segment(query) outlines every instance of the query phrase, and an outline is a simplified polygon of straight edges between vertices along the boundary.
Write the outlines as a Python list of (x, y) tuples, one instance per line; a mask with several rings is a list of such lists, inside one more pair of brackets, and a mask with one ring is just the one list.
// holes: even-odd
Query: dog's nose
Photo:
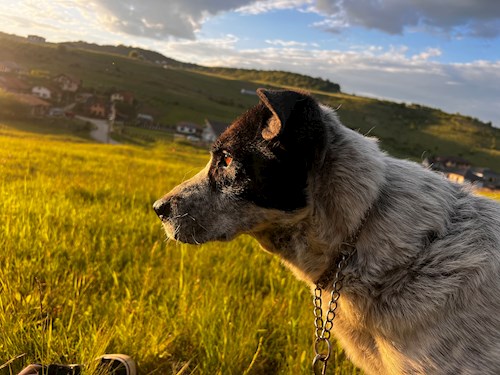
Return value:
[(163, 220), (167, 218), (170, 215), (171, 209), (170, 199), (163, 199), (163, 198), (158, 200), (153, 204), (153, 208), (156, 213), (161, 220)]

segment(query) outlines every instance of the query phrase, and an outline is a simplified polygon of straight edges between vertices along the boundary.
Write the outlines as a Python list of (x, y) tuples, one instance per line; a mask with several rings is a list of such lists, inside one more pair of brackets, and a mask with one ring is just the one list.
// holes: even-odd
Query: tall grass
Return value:
[[(0, 127), (0, 373), (16, 373), (25, 365), (33, 362), (88, 363), (102, 353), (119, 352), (129, 354), (136, 360), (141, 374), (290, 374), (309, 373), (312, 354), (313, 323), (310, 294), (305, 285), (299, 282), (272, 256), (261, 251), (253, 240), (244, 236), (228, 244), (217, 243), (196, 247), (166, 242), (159, 223), (151, 208), (152, 202), (180, 181), (195, 173), (208, 159), (206, 152), (168, 142), (151, 148), (99, 145), (48, 135), (36, 135)], [(338, 349), (330, 366), (330, 374), (353, 374), (358, 372)]]
[(497, 191), (481, 190), (477, 193), (479, 194), (487, 197), (491, 199), (496, 200), (500, 202), (500, 191), (496, 190)]

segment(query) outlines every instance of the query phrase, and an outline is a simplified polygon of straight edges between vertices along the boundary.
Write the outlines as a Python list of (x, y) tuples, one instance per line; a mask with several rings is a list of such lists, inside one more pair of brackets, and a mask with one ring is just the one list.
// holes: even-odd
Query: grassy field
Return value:
[[(312, 355), (313, 326), (310, 294), (305, 285), (299, 282), (272, 256), (261, 251), (253, 240), (244, 236), (228, 244), (216, 243), (197, 247), (166, 242), (159, 222), (151, 207), (155, 200), (179, 182), (193, 175), (208, 159), (208, 152), (183, 144), (165, 141), (146, 146), (111, 146), (92, 143), (79, 132), (53, 124), (55, 134), (49, 134), (50, 128), (41, 133), (31, 133), (29, 124), (14, 124), (20, 131), (4, 124), (0, 128), (0, 256), (0, 374), (14, 374), (31, 362), (91, 363), (92, 359), (104, 353), (119, 352), (131, 355), (137, 362), (141, 374), (309, 374)], [(328, 374), (355, 374), (360, 373), (345, 357), (341, 350), (337, 348)], [(491, 198), (500, 200), (498, 193), (489, 193)]]
[[(0, 125), (0, 313), (0, 374), (15, 374), (26, 364), (34, 362), (87, 363), (100, 354), (115, 352), (130, 354), (137, 362), (141, 374), (291, 374), (308, 373), (312, 354), (313, 325), (310, 294), (305, 285), (295, 280), (276, 258), (261, 251), (253, 240), (243, 237), (227, 244), (218, 243), (195, 247), (166, 242), (159, 222), (151, 207), (154, 201), (180, 181), (190, 176), (206, 163), (208, 155), (205, 151), (174, 143), (161, 143), (151, 147), (99, 145), (71, 135), (35, 134)], [(356, 370), (338, 350), (330, 368), (332, 374), (356, 374)]]

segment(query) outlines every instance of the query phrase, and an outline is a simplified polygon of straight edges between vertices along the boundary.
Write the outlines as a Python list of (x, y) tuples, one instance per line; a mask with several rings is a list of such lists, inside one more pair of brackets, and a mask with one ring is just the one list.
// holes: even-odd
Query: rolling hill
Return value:
[[(139, 111), (152, 114), (162, 124), (173, 126), (180, 121), (203, 123), (206, 118), (219, 121), (229, 122), (257, 101), (255, 96), (241, 94), (241, 89), (254, 90), (260, 86), (277, 87), (296, 87), (309, 90), (323, 102), (336, 108), (343, 123), (352, 128), (379, 138), (382, 148), (396, 156), (419, 160), (428, 155), (454, 155), (469, 159), (474, 165), (500, 169), (500, 130), (471, 117), (446, 113), (440, 110), (413, 104), (396, 103), (340, 93), (338, 84), (319, 79), (284, 72), (255, 71), (238, 69), (202, 67), (177, 61), (155, 52), (124, 46), (101, 46), (80, 42), (56, 44), (50, 43), (38, 44), (28, 43), (26, 39), (0, 33), (0, 61), (14, 61), (23, 67), (26, 74), (24, 78), (31, 83), (41, 82), (40, 76), (50, 76), (62, 73), (71, 74), (83, 79), (83, 91), (105, 94), (115, 89), (131, 90), (137, 99)], [(130, 58), (130, 51), (137, 51), (141, 58)]]

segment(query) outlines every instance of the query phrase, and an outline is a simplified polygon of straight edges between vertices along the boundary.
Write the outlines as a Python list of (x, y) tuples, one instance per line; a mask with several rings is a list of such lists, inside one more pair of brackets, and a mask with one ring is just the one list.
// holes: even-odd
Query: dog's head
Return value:
[(321, 112), (318, 103), (309, 95), (294, 91), (274, 91), (258, 89), (260, 103), (235, 120), (212, 146), (211, 159), (205, 168), (192, 178), (179, 185), (166, 195), (154, 203), (154, 209), (160, 218), (169, 237), (187, 243), (201, 243), (214, 240), (229, 240), (241, 233), (252, 233), (274, 222), (293, 215), (308, 205), (306, 188), (309, 171), (325, 138)]

